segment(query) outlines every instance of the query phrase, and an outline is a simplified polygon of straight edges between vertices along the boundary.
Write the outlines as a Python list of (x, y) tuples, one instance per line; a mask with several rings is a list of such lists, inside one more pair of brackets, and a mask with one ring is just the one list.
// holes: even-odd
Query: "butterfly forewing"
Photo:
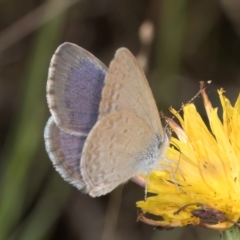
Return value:
[(90, 53), (74, 44), (69, 43), (65, 43), (60, 45), (53, 56), (50, 65), (47, 86), (47, 97), (49, 108), (54, 119), (54, 120), (61, 129), (73, 134), (87, 134), (91, 129), (97, 120), (100, 100), (101, 100), (101, 94), (107, 69), (103, 63), (102, 63)]
[(111, 62), (107, 75), (105, 79), (105, 85), (102, 92), (102, 96), (99, 113), (99, 119), (103, 116), (112, 112), (117, 111), (123, 109), (127, 109), (134, 112), (137, 116), (143, 120), (152, 130), (158, 133), (162, 134), (162, 128), (158, 111), (152, 92), (150, 88), (147, 80), (139, 64), (129, 50), (125, 48), (121, 48), (117, 50), (114, 58)]

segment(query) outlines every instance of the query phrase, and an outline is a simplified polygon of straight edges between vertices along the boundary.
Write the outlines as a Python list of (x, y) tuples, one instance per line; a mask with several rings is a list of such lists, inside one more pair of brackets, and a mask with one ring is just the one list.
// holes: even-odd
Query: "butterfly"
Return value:
[(146, 174), (159, 164), (160, 159), (164, 158), (166, 149), (169, 144), (169, 136), (163, 129), (156, 104), (147, 80), (138, 62), (128, 49), (124, 48), (118, 49), (108, 69), (103, 63), (90, 53), (77, 45), (70, 43), (64, 43), (58, 47), (51, 60), (47, 83), (47, 101), (51, 116), (46, 125), (44, 133), (46, 150), (55, 168), (66, 181), (93, 197), (100, 196), (108, 193), (119, 185), (140, 174)]

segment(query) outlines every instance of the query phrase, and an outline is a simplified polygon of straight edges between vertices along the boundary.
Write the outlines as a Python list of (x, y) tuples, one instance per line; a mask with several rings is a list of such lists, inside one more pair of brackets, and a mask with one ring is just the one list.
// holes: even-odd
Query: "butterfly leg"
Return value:
[[(177, 182), (176, 175), (176, 171), (179, 171), (179, 173), (182, 177), (183, 179), (184, 177), (178, 166), (178, 163), (175, 162), (169, 159), (164, 158), (166, 159), (162, 160), (163, 164), (164, 163), (168, 165), (160, 165), (159, 169), (164, 169), (170, 172), (171, 176), (172, 179), (168, 179), (172, 181), (181, 192), (183, 192), (183, 191)], [(176, 165), (174, 166), (176, 167), (171, 166), (170, 164)]]

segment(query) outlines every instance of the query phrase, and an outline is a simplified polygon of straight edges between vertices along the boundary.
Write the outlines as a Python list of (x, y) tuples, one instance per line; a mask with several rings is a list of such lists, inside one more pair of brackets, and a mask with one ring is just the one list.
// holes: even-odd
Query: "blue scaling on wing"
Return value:
[(68, 84), (65, 85), (64, 93), (65, 97), (65, 107), (73, 111), (67, 111), (65, 117), (69, 125), (74, 126), (76, 131), (87, 133), (91, 130), (93, 126), (96, 122), (98, 117), (98, 112), (99, 106), (101, 99), (101, 93), (103, 86), (104, 80), (106, 73), (97, 68), (94, 63), (84, 59), (80, 62), (81, 68), (75, 66), (71, 68), (70, 73), (68, 79)]
[(58, 48), (53, 57), (50, 64), (47, 88), (47, 94), (48, 104), (54, 120), (61, 129), (69, 133), (80, 135), (87, 135), (97, 121), (99, 105), (101, 100), (101, 94), (107, 69), (105, 65), (102, 63), (90, 53), (74, 44), (64, 43)]
[(53, 164), (56, 169), (65, 180), (71, 183), (79, 189), (84, 189), (85, 185), (80, 171), (80, 164), (81, 156), (83, 148), (86, 138), (86, 136), (79, 136), (67, 133), (63, 131), (57, 126), (52, 117), (50, 117), (45, 128), (44, 136), (45, 140), (46, 149)]

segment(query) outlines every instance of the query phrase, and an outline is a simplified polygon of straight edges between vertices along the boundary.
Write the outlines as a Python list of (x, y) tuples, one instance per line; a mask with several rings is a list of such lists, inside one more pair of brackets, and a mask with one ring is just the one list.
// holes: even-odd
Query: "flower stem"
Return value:
[(237, 227), (235, 226), (225, 231), (221, 232), (221, 240), (240, 240), (240, 229)]

